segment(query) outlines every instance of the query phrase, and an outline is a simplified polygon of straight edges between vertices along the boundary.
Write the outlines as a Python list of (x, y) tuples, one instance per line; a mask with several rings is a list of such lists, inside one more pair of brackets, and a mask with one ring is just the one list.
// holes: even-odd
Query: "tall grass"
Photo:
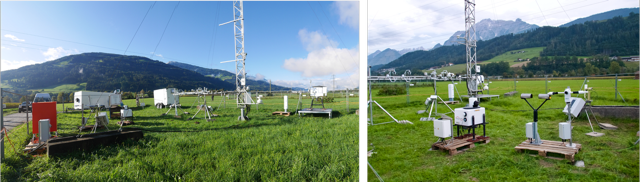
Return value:
[[(561, 161), (540, 157), (534, 157), (515, 151), (514, 147), (525, 140), (525, 124), (532, 121), (532, 113), (528, 105), (517, 96), (482, 101), (481, 105), (487, 109), (487, 135), (492, 138), (490, 143), (478, 145), (474, 148), (455, 156), (450, 156), (445, 152), (428, 150), (437, 139), (433, 132), (433, 123), (419, 121), (420, 117), (426, 117), (427, 114), (417, 114), (416, 111), (425, 109), (424, 100), (433, 93), (433, 88), (411, 88), (411, 103), (407, 106), (405, 96), (376, 96), (377, 90), (373, 90), (375, 100), (379, 103), (397, 119), (413, 121), (413, 125), (388, 124), (368, 126), (368, 143), (373, 143), (376, 154), (367, 159), (385, 181), (639, 181), (639, 147), (634, 144), (639, 125), (636, 119), (597, 118), (601, 122), (610, 123), (619, 127), (619, 130), (603, 130), (594, 125), (595, 131), (605, 133), (603, 137), (591, 137), (584, 134), (592, 131), (585, 116), (580, 116), (573, 123), (573, 141), (582, 145), (582, 150), (575, 156), (576, 160), (584, 160), (586, 167), (582, 168), (574, 166), (565, 160)], [(564, 107), (563, 95), (554, 97), (543, 106), (539, 114), (539, 133), (543, 140), (561, 141), (558, 135), (558, 123), (567, 119), (560, 109), (551, 109)], [(614, 99), (612, 84), (609, 80), (591, 80), (588, 84), (598, 92), (593, 105), (626, 105), (620, 98)], [(627, 105), (639, 105), (628, 101), (638, 97), (638, 81), (628, 79), (618, 83), (620, 91), (627, 101)], [(545, 89), (544, 81), (519, 81), (516, 89), (521, 93), (544, 93)], [(562, 91), (568, 86), (577, 91), (583, 80), (559, 80), (548, 83), (551, 91)], [(513, 82), (503, 81), (492, 81), (490, 94), (501, 94), (513, 90)], [(374, 107), (374, 124), (392, 120), (378, 108)], [(446, 84), (438, 84), (439, 97), (447, 98)], [(467, 94), (463, 82), (457, 86), (461, 94)], [(368, 175), (369, 181), (378, 181), (370, 168)], [(543, 102), (539, 99), (530, 99), (531, 104), (537, 106)], [(439, 113), (450, 112), (444, 105), (437, 108)], [(455, 108), (462, 107), (465, 103), (451, 106)]]
[[(329, 119), (324, 116), (291, 116), (287, 117), (270, 115), (274, 111), (282, 111), (282, 99), (263, 99), (264, 103), (258, 110), (254, 106), (249, 114), (251, 121), (236, 121), (240, 111), (235, 108), (235, 102), (227, 100), (227, 108), (218, 108), (219, 100), (207, 104), (217, 109), (212, 112), (221, 116), (210, 122), (205, 121), (202, 112), (193, 120), (186, 120), (196, 112), (195, 107), (189, 109), (195, 98), (187, 97), (181, 99), (182, 109), (191, 113), (178, 119), (172, 117), (173, 112), (169, 112), (169, 116), (160, 116), (168, 110), (153, 108), (151, 98), (143, 100), (149, 106), (143, 109), (134, 107), (135, 125), (131, 126), (144, 129), (144, 138), (138, 141), (128, 141), (85, 151), (78, 151), (55, 157), (33, 157), (15, 153), (6, 142), (6, 158), (2, 165), (2, 181), (185, 181), (355, 181), (358, 177), (357, 149), (358, 135), (357, 115), (347, 113), (344, 99), (336, 99), (336, 103), (325, 104), (341, 114), (334, 113), (334, 118)], [(69, 136), (78, 134), (76, 128), (80, 123), (81, 112), (58, 114), (60, 136)], [(20, 127), (13, 130), (10, 136), (12, 141), (20, 144), (15, 148), (23, 149), (27, 138), (26, 127)], [(290, 111), (294, 109), (297, 99), (289, 99)], [(351, 100), (350, 106), (353, 113), (358, 103)], [(135, 107), (135, 100), (126, 100), (125, 104)], [(113, 130), (117, 127), (114, 120), (108, 127)], [(311, 102), (306, 99), (305, 108)]]

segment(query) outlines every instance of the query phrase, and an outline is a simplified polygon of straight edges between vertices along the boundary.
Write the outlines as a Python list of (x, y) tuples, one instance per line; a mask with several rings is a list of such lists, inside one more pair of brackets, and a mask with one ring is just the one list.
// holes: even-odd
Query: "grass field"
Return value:
[(67, 92), (74, 91), (78, 91), (83, 90), (86, 88), (86, 84), (88, 83), (80, 83), (79, 85), (73, 84), (64, 84), (56, 86), (49, 87), (45, 88), (32, 90), (35, 91), (41, 91), (44, 89), (44, 92), (49, 93)]
[[(536, 57), (539, 57), (539, 53), (543, 50), (544, 47), (535, 47), (533, 48), (529, 48), (511, 51), (508, 51), (489, 60), (480, 62), (477, 64), (488, 64), (488, 63), (504, 61), (509, 63), (509, 65), (517, 64), (522, 62), (514, 62), (515, 60), (519, 58), (524, 59)], [(436, 69), (437, 72), (440, 72), (444, 70), (447, 70), (448, 72), (459, 73), (464, 71), (466, 65), (462, 64), (459, 64), (448, 67)], [(525, 53), (513, 54), (509, 53), (511, 52), (515, 52), (518, 51), (526, 51)], [(424, 71), (429, 73), (433, 71), (423, 70)]]
[[(582, 150), (575, 156), (576, 160), (584, 160), (586, 168), (577, 167), (566, 161), (531, 156), (515, 152), (514, 147), (525, 140), (525, 124), (532, 121), (532, 111), (506, 111), (510, 110), (531, 110), (519, 96), (502, 97), (503, 93), (513, 90), (513, 81), (492, 81), (490, 94), (500, 94), (502, 98), (484, 102), (480, 105), (487, 109), (487, 135), (492, 138), (490, 143), (478, 145), (474, 148), (455, 156), (439, 151), (428, 151), (438, 138), (434, 136), (432, 122), (418, 121), (422, 117), (427, 117), (428, 114), (417, 114), (416, 111), (425, 109), (424, 100), (434, 92), (432, 87), (411, 87), (411, 103), (407, 104), (405, 95), (393, 96), (377, 96), (377, 90), (373, 90), (373, 98), (395, 117), (400, 120), (408, 120), (414, 123), (405, 125), (394, 123), (368, 126), (368, 144), (373, 143), (375, 155), (367, 159), (384, 181), (639, 181), (639, 147), (633, 143), (637, 140), (638, 120), (628, 119), (598, 118), (600, 122), (610, 123), (619, 127), (619, 130), (603, 130), (594, 125), (595, 131), (606, 133), (601, 137), (589, 137), (584, 134), (592, 131), (585, 116), (581, 116), (572, 123), (574, 127), (573, 134), (574, 142), (582, 144)], [(543, 140), (561, 141), (558, 135), (558, 124), (567, 118), (558, 108), (564, 107), (563, 95), (554, 97), (544, 105), (539, 113), (539, 133)], [(593, 93), (594, 105), (626, 105), (620, 99), (614, 100), (613, 79), (606, 80), (590, 80), (588, 84), (598, 93)], [(627, 105), (638, 105), (638, 80), (624, 79), (619, 83), (620, 92), (627, 101)], [(543, 93), (545, 88), (544, 81), (518, 81), (517, 86), (518, 93)], [(583, 80), (555, 80), (547, 84), (552, 91), (563, 91), (568, 85), (575, 91), (581, 86)], [(378, 108), (374, 107), (374, 124), (393, 121)], [(439, 82), (438, 87), (438, 95), (447, 100), (447, 82)], [(378, 180), (370, 168), (368, 171), (368, 179), (373, 182)], [(457, 85), (460, 94), (467, 94), (463, 82)], [(438, 105), (439, 114), (450, 112), (444, 105)], [(536, 107), (543, 101), (536, 98), (529, 101)], [(450, 105), (452, 109), (462, 107), (464, 104)], [(452, 118), (454, 114), (446, 114)]]
[[(272, 111), (282, 111), (282, 98), (263, 99), (264, 104), (257, 109), (254, 106), (249, 114), (251, 121), (236, 121), (240, 111), (235, 108), (235, 102), (227, 100), (227, 108), (218, 108), (220, 97), (208, 104), (217, 109), (212, 113), (221, 115), (211, 122), (204, 121), (202, 112), (194, 120), (186, 121), (196, 112), (196, 108), (189, 109), (196, 97), (182, 97), (181, 102), (184, 110), (192, 113), (188, 115), (182, 114), (182, 119), (176, 119), (171, 116), (160, 116), (168, 110), (154, 108), (152, 98), (144, 99), (147, 107), (143, 109), (134, 107), (135, 125), (124, 127), (135, 127), (144, 129), (144, 139), (111, 145), (88, 151), (80, 151), (57, 157), (29, 157), (23, 154), (16, 154), (10, 144), (6, 141), (5, 160), (2, 164), (2, 181), (356, 181), (358, 177), (357, 149), (358, 135), (357, 115), (353, 114), (357, 108), (357, 98), (350, 99), (350, 112), (347, 112), (345, 99), (336, 99), (337, 103), (325, 104), (334, 110), (333, 118), (329, 119), (324, 116), (271, 116)], [(75, 127), (79, 126), (81, 113), (58, 113), (58, 130), (61, 136), (72, 136), (77, 134)], [(21, 150), (27, 142), (26, 127), (22, 125), (13, 130), (10, 135), (11, 142), (17, 143), (16, 149)], [(297, 99), (289, 98), (289, 110), (295, 109)], [(125, 104), (135, 107), (135, 100), (124, 100)], [(113, 130), (118, 128), (113, 120), (108, 127)], [(308, 107), (310, 99), (303, 99), (304, 107)]]

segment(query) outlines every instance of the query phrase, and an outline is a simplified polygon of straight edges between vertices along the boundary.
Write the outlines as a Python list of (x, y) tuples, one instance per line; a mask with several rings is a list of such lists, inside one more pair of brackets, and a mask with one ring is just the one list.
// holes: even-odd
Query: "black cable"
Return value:
[(550, 26), (546, 18), (546, 17), (543, 12), (540, 6), (539, 7), (539, 2), (538, 4), (537, 0), (535, 0), (536, 3), (540, 10), (542, 15), (543, 15), (544, 18), (546, 23), (547, 23), (547, 26)]
[(210, 44), (210, 46), (208, 56), (208, 60), (211, 62), (210, 67), (213, 69), (214, 62), (212, 60), (215, 54), (215, 41), (217, 33), (217, 26), (215, 25), (218, 21), (219, 10), (220, 6), (219, 7), (220, 2), (217, 3), (216, 14), (214, 20), (213, 38)]
[(135, 38), (135, 37), (141, 26), (146, 18), (146, 17), (151, 9), (153, 8), (151, 7), (154, 7), (157, 1), (153, 3), (153, 5), (149, 7), (148, 11), (146, 12), (144, 17), (143, 18), (143, 19), (139, 25), (139, 26), (134, 34), (134, 35), (131, 40), (126, 49), (125, 50), (123, 55), (126, 55), (126, 53), (132, 42)]

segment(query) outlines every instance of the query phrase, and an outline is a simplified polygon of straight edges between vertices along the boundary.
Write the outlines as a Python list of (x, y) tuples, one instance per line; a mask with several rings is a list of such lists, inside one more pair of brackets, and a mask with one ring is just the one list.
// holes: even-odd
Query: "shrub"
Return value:
[(381, 86), (383, 87), (379, 90), (378, 95), (397, 95), (406, 94), (406, 90), (405, 86), (393, 85), (384, 85), (386, 86)]

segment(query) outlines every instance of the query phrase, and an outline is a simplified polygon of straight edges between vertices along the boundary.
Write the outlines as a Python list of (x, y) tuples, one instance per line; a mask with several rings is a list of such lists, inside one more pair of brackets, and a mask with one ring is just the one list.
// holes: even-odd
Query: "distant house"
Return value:
[(448, 63), (448, 66), (453, 66), (455, 64), (451, 63)]
[(620, 58), (624, 61), (631, 62), (636, 62), (640, 61), (640, 57), (638, 56), (631, 56), (629, 57), (624, 57)]
[(613, 56), (609, 58), (611, 59), (609, 60), (615, 60), (619, 58), (617, 56)]

